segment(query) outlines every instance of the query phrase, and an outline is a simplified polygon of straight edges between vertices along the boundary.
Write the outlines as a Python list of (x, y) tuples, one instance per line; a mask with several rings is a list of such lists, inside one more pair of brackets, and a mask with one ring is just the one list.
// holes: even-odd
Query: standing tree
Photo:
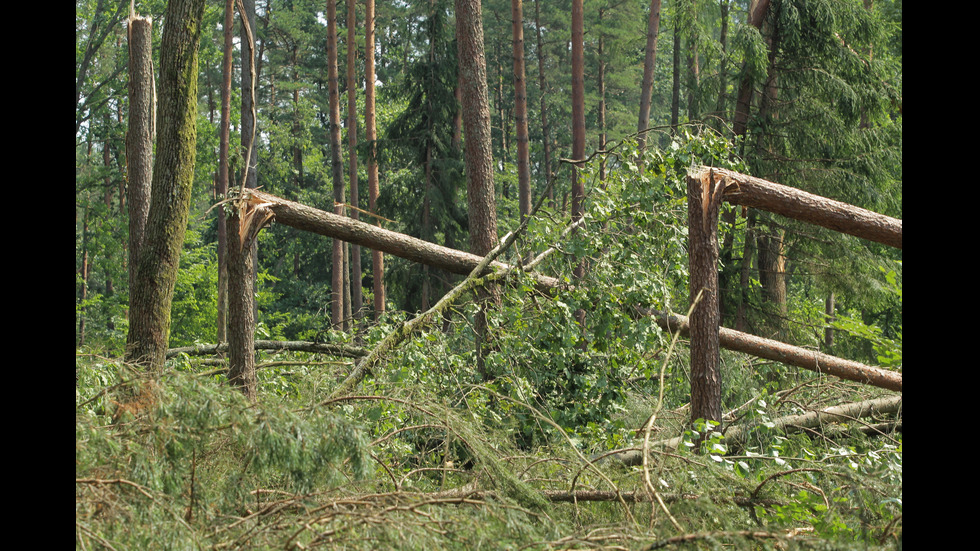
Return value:
[(130, 321), (126, 354), (127, 361), (137, 363), (155, 371), (162, 369), (169, 340), (171, 306), (181, 250), (188, 219), (196, 156), (198, 49), (205, 0), (171, 0), (167, 6), (160, 52), (160, 86), (156, 153), (149, 209), (144, 243), (137, 262), (136, 283), (130, 290)]
[[(254, 346), (256, 318), (255, 290), (257, 253), (256, 240), (247, 238), (248, 228), (236, 213), (229, 220), (228, 274), (229, 360), (229, 382), (239, 387), (249, 400), (255, 401), (257, 397)], [(241, 141), (243, 149), (244, 162), (241, 189), (253, 189), (257, 186), (256, 123), (255, 90), (258, 82), (256, 66), (255, 41), (255, 6), (253, 0), (243, 0), (239, 5), (245, 9), (240, 15), (242, 30), (242, 78)]]
[(641, 88), (640, 109), (637, 129), (640, 133), (638, 137), (638, 144), (641, 149), (645, 146), (646, 136), (644, 132), (649, 126), (652, 93), (656, 62), (657, 42), (659, 32), (661, 0), (651, 0), (647, 31), (643, 79)]
[(130, 62), (129, 67), (129, 96), (130, 106), (126, 150), (128, 169), (129, 249), (130, 258), (129, 271), (130, 289), (135, 288), (138, 265), (136, 261), (140, 256), (149, 209), (153, 158), (152, 152), (154, 103), (152, 51), (152, 20), (147, 17), (138, 17), (131, 12), (128, 28)]
[[(221, 200), (228, 194), (229, 185), (230, 109), (233, 56), (233, 34), (234, 0), (226, 0), (223, 27), (223, 51), (221, 101), (221, 117), (219, 135), (219, 152), (218, 175), (216, 182), (216, 195)], [(221, 210), (217, 217), (218, 290), (217, 321), (217, 339), (219, 343), (227, 340), (227, 313), (228, 274), (227, 257), (228, 242), (227, 219)]]
[[(372, 214), (376, 214), (379, 191), (377, 155), (377, 136), (375, 102), (375, 5), (374, 0), (366, 0), (365, 5), (365, 127), (368, 150), (367, 175), (368, 179), (369, 209)], [(376, 320), (385, 312), (384, 264), (383, 253), (377, 250), (372, 250), (372, 270), (374, 301), (374, 316)], [(380, 226), (380, 219), (375, 221)]]
[(519, 187), (518, 192), (520, 216), (521, 222), (529, 215), (531, 207), (529, 147), (527, 112), (527, 97), (524, 52), (523, 15), (522, 0), (512, 0), (513, 56), (515, 99), (515, 122), (517, 129), (517, 163)]
[[(480, 0), (455, 0), (457, 43), (462, 103), (461, 107), (464, 131), (464, 152), (467, 181), (467, 190), (471, 253), (485, 255), (495, 247), (498, 239), (494, 185), (489, 102), (482, 19), (482, 9)], [(478, 369), (484, 378), (488, 378), (483, 361), (483, 352), (488, 336), (486, 310), (490, 303), (499, 301), (499, 294), (495, 289), (480, 292), (481, 309), (477, 316), (476, 327), (478, 338)]]
[[(331, 169), (334, 197), (334, 212), (340, 216), (344, 212), (344, 189), (343, 168), (341, 156), (341, 143), (337, 44), (337, 25), (336, 0), (327, 0), (327, 19), (328, 23), (327, 42), (330, 137), (331, 161)], [(340, 330), (345, 324), (344, 277), (344, 252), (345, 244), (336, 238), (333, 243), (332, 264), (333, 273), (331, 286), (332, 298), (332, 326)]]
[[(357, 148), (357, 118), (356, 95), (357, 85), (355, 65), (357, 49), (355, 39), (356, 19), (355, 0), (347, 0), (347, 62), (348, 136), (349, 158), (350, 202), (353, 207), (350, 212), (350, 216), (356, 220), (359, 219), (359, 202)], [(362, 277), (360, 246), (352, 244), (350, 250), (350, 277), (351, 303), (350, 308), (355, 318), (360, 318), (363, 302), (361, 281)]]

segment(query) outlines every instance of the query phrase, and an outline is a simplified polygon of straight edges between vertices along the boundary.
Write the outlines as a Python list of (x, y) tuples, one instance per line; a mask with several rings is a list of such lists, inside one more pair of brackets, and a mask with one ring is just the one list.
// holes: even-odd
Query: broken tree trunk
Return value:
[[(267, 209), (277, 223), (355, 244), (462, 275), (469, 275), (484, 257), (438, 245), (416, 238), (281, 198), (259, 191), (249, 190), (249, 203), (258, 208)], [(550, 289), (561, 286), (558, 279), (538, 274), (533, 276), (539, 287)], [(496, 261), (490, 264), (490, 269), (497, 271), (511, 269), (508, 264)]]
[[(722, 327), (719, 331), (719, 344), (723, 348), (740, 352), (844, 379), (899, 392), (902, 392), (902, 373), (863, 364), (795, 346)], [(690, 321), (686, 316), (666, 313), (648, 309), (638, 309), (640, 313), (653, 316), (657, 323), (666, 330), (673, 332), (678, 330), (683, 335), (689, 335)]]
[(901, 249), (902, 245), (902, 220), (890, 217), (838, 201), (811, 194), (798, 189), (723, 169), (703, 167), (689, 175), (706, 183), (712, 173), (716, 185), (720, 183), (724, 186), (724, 199), (731, 204), (757, 208), (787, 217), (821, 226), (836, 231)]
[(710, 177), (707, 181), (692, 177), (688, 177), (688, 252), (689, 260), (691, 313), (689, 322), (691, 375), (691, 420), (703, 419), (722, 422), (722, 392), (719, 339), (720, 317), (718, 294), (718, 239), (717, 235), (718, 215), (723, 191), (721, 185), (716, 186)]

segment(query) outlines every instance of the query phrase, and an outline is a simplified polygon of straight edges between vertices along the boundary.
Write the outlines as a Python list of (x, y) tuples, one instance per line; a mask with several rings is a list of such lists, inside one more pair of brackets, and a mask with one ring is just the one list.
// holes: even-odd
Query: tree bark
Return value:
[[(744, 136), (747, 128), (748, 117), (753, 95), (753, 83), (750, 76), (747, 73), (741, 82), (736, 102), (734, 118), (732, 126), (734, 137)], [(753, 0), (750, 10), (749, 17), (747, 23), (757, 29), (761, 29), (770, 5), (770, 0)]]
[[(234, 0), (226, 0), (225, 7), (223, 37), (224, 41), (223, 48), (221, 102), (221, 118), (219, 136), (219, 162), (216, 194), (219, 201), (228, 196), (230, 171), (229, 160), (230, 134), (230, 106), (233, 65), (233, 32)], [(228, 316), (228, 242), (227, 219), (222, 209), (218, 209), (217, 224), (218, 244), (217, 248), (218, 266), (217, 342), (225, 342), (227, 338)]]
[[(256, 204), (267, 204), (270, 212), (274, 214), (276, 223), (325, 236), (339, 239), (441, 269), (458, 275), (468, 275), (483, 257), (427, 242), (421, 239), (384, 229), (376, 226), (284, 199), (254, 189), (249, 193)], [(563, 287), (557, 278), (537, 274), (532, 276), (540, 289), (553, 289)], [(508, 264), (496, 262), (490, 265), (495, 270), (508, 268)]]
[(902, 245), (902, 221), (845, 203), (808, 193), (798, 189), (731, 171), (717, 168), (710, 169), (702, 167), (693, 173), (693, 177), (706, 180), (710, 172), (714, 173), (717, 182), (724, 181), (724, 199), (731, 204), (757, 208), (787, 217), (821, 226), (836, 231), (901, 249)]
[[(253, 342), (257, 318), (255, 298), (257, 240), (248, 236), (249, 223), (242, 220), (240, 212), (232, 215), (228, 222), (229, 237), (228, 250), (228, 303), (229, 383), (239, 388), (249, 401), (257, 401), (257, 385)], [(255, 6), (253, 0), (244, 0), (239, 6), (243, 9), (240, 14), (242, 31), (241, 43), (242, 75), (241, 142), (245, 161), (243, 169), (241, 188), (254, 189), (257, 183), (256, 113), (255, 100), (257, 81), (255, 42)]]
[(543, 146), (544, 178), (548, 184), (548, 192), (549, 206), (554, 209), (555, 205), (554, 194), (551, 184), (552, 174), (551, 170), (549, 126), (547, 120), (546, 90), (545, 78), (543, 45), (540, 21), (540, 13), (539, 4), (540, 0), (535, 0), (535, 20), (539, 81), (541, 112), (541, 119), (543, 139)]
[[(376, 215), (379, 192), (376, 140), (375, 81), (375, 0), (365, 0), (365, 116), (366, 138), (368, 145), (368, 161), (367, 168), (369, 203), (369, 211)], [(385, 312), (384, 262), (381, 250), (372, 250), (372, 270), (374, 301), (374, 315), (375, 321)], [(380, 220), (376, 219), (375, 223), (380, 227)]]
[(144, 238), (150, 203), (153, 158), (152, 143), (154, 131), (153, 110), (154, 91), (153, 86), (152, 35), (152, 20), (147, 17), (139, 17), (132, 14), (129, 20), (128, 30), (129, 52), (129, 117), (126, 147), (129, 226), (129, 281), (131, 290), (136, 283), (138, 263)]
[(127, 361), (142, 365), (155, 372), (163, 367), (170, 329), (170, 313), (180, 254), (187, 225), (196, 154), (198, 49), (204, 0), (174, 0), (168, 3), (160, 52), (160, 103), (156, 155), (145, 239), (138, 261), (136, 284), (131, 288), (130, 307), (130, 326), (127, 341)]
[[(481, 4), (480, 0), (455, 0), (456, 30), (462, 102), (462, 114), (464, 130), (464, 155), (467, 178), (467, 194), (471, 253), (480, 256), (486, 255), (497, 243), (497, 227), (490, 120), (490, 116)], [(478, 369), (486, 380), (489, 375), (484, 370), (483, 356), (489, 339), (486, 317), (487, 307), (499, 301), (499, 294), (493, 287), (481, 290), (478, 299), (481, 305), (476, 318)]]
[[(898, 392), (902, 391), (902, 373), (863, 364), (807, 349), (793, 346), (777, 341), (722, 327), (719, 331), (719, 345), (726, 349), (743, 353), (847, 380)], [(640, 313), (653, 316), (658, 325), (670, 332), (679, 331), (682, 336), (690, 335), (690, 319), (682, 315), (665, 313), (652, 310), (640, 310)]]
[[(584, 97), (584, 9), (583, 0), (572, 0), (571, 19), (572, 117), (572, 129), (573, 139), (572, 156), (574, 160), (582, 160), (585, 156), (585, 120)], [(571, 213), (572, 222), (576, 223), (584, 217), (584, 203), (585, 197), (584, 182), (580, 176), (577, 165), (572, 164), (571, 198), (572, 202)], [(579, 258), (572, 274), (575, 279), (582, 279), (585, 274), (585, 260)], [(573, 314), (584, 333), (585, 317), (585, 310), (580, 308)]]
[(650, 12), (648, 20), (643, 77), (641, 88), (640, 110), (637, 129), (638, 133), (638, 144), (640, 149), (645, 148), (646, 138), (645, 131), (649, 126), (651, 98), (656, 64), (657, 42), (659, 31), (661, 0), (650, 0)]
[[(350, 212), (350, 216), (355, 220), (359, 219), (359, 202), (357, 148), (357, 118), (356, 95), (357, 86), (355, 65), (356, 57), (356, 4), (355, 0), (347, 0), (347, 57), (348, 137), (349, 159), (350, 203), (354, 207)], [(354, 318), (360, 318), (362, 314), (363, 300), (361, 283), (362, 279), (361, 256), (360, 246), (350, 245), (350, 277), (351, 311)]]
[[(343, 168), (341, 156), (341, 141), (338, 72), (336, 0), (327, 0), (327, 50), (330, 135), (331, 151), (331, 168), (334, 202), (334, 212), (339, 215), (343, 215), (344, 193)], [(333, 243), (332, 262), (332, 324), (335, 329), (343, 329), (345, 324), (344, 307), (344, 242), (335, 239)]]
[(721, 185), (715, 186), (713, 180), (705, 183), (696, 178), (688, 177), (688, 243), (690, 282), (690, 300), (693, 308), (690, 319), (691, 407), (691, 420), (701, 419), (722, 422), (722, 417), (719, 333), (720, 317), (718, 302), (718, 239), (717, 235), (718, 215), (723, 189)]
[(531, 208), (529, 147), (527, 111), (527, 101), (523, 21), (523, 11), (522, 0), (512, 0), (511, 5), (512, 17), (513, 51), (515, 98), (515, 117), (517, 148), (517, 165), (519, 186), (518, 191), (520, 218), (521, 222), (529, 215)]

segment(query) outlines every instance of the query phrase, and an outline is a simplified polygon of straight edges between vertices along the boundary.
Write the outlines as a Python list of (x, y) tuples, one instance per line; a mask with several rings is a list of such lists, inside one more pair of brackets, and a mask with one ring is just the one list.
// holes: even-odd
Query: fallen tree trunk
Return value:
[[(353, 243), (459, 274), (468, 275), (481, 263), (482, 257), (430, 243), (426, 241), (283, 199), (255, 190), (247, 190), (249, 207), (254, 210), (251, 219), (265, 221), (274, 216), (276, 221), (284, 225)], [(780, 362), (846, 379), (901, 392), (901, 374), (793, 346), (725, 328), (720, 329), (720, 345), (724, 348), (743, 352)], [(643, 314), (654, 315), (662, 326), (672, 331), (678, 329), (685, 333), (688, 325), (686, 316), (665, 314), (647, 309)], [(553, 289), (562, 286), (559, 279), (529, 272), (540, 288)], [(498, 273), (507, 273), (515, 267), (495, 260), (488, 266)]]
[[(298, 351), (325, 354), (338, 357), (359, 358), (367, 355), (368, 351), (359, 347), (343, 344), (317, 343), (305, 341), (287, 341), (255, 340), (254, 345), (254, 350), (293, 351)], [(190, 356), (210, 355), (227, 352), (228, 348), (228, 343), (209, 344), (167, 349), (166, 358), (170, 359), (180, 354), (186, 354)]]
[[(897, 414), (902, 410), (902, 396), (898, 395), (841, 405), (797, 415), (788, 416), (772, 420), (770, 430), (776, 431), (795, 432), (808, 429), (814, 429), (826, 424), (846, 422), (874, 415)], [(735, 425), (726, 428), (722, 440), (730, 450), (743, 445), (756, 425)], [(620, 453), (610, 453), (602, 456), (599, 460), (616, 459), (629, 466), (642, 466), (643, 458), (642, 450), (631, 449)], [(650, 443), (650, 448), (676, 449), (682, 442), (682, 436)]]
[[(902, 392), (902, 373), (875, 367), (787, 344), (722, 327), (719, 331), (719, 341), (721, 347), (817, 372), (898, 392)], [(678, 331), (683, 335), (687, 335), (689, 328), (689, 320), (685, 315), (669, 314), (649, 309), (637, 309), (640, 313), (653, 316), (657, 323), (666, 330), (673, 332)]]
[(724, 200), (732, 204), (758, 208), (770, 212), (897, 248), (902, 250), (902, 221), (845, 203), (808, 193), (801, 190), (724, 169), (703, 167), (690, 175), (706, 184), (712, 172), (716, 181), (724, 184)]
[[(271, 213), (274, 217), (275, 222), (298, 229), (337, 239), (445, 270), (451, 273), (468, 276), (484, 257), (434, 244), (417, 238), (375, 226), (347, 217), (324, 211), (255, 190), (247, 190), (250, 196), (248, 202), (251, 207)], [(538, 286), (544, 288), (555, 288), (561, 284), (558, 279), (538, 274), (528, 274), (536, 279)], [(508, 270), (513, 267), (503, 262), (493, 261), (487, 270), (500, 271)], [(255, 219), (264, 219), (260, 215)], [(487, 275), (482, 273), (477, 276)]]

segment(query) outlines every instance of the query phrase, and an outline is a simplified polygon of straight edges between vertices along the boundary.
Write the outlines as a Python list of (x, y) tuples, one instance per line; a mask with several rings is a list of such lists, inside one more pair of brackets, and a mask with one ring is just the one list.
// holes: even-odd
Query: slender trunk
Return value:
[(681, 34), (680, 31), (679, 17), (675, 15), (675, 19), (673, 33), (673, 54), (671, 105), (671, 118), (670, 123), (672, 131), (676, 132), (679, 121), (680, 69)]
[[(327, 0), (327, 15), (328, 25), (327, 48), (330, 138), (331, 150), (331, 169), (333, 188), (334, 212), (339, 215), (343, 215), (344, 193), (343, 168), (341, 156), (341, 144), (337, 44), (337, 21), (336, 4), (338, 0)], [(332, 324), (335, 329), (343, 329), (345, 324), (344, 283), (344, 242), (334, 239), (332, 257)]]
[[(733, 132), (735, 137), (744, 136), (747, 128), (748, 117), (753, 95), (753, 82), (747, 72), (741, 83), (736, 102), (733, 124)], [(770, 4), (770, 0), (753, 0), (750, 10), (747, 23), (756, 28), (761, 30), (767, 12)]]
[[(599, 140), (598, 146), (599, 150), (604, 150), (606, 143), (606, 109), (605, 86), (605, 69), (606, 65), (604, 53), (604, 35), (600, 32), (598, 39), (598, 82), (599, 104), (598, 112)], [(599, 175), (600, 185), (604, 186), (605, 178), (605, 158), (600, 158)], [(599, 9), (599, 14), (600, 28), (603, 15), (603, 10)]]
[(153, 109), (152, 20), (148, 18), (132, 15), (129, 20), (128, 33), (130, 59), (129, 68), (129, 97), (130, 105), (126, 148), (128, 181), (129, 243), (129, 281), (131, 290), (136, 281), (137, 260), (141, 253), (149, 210), (153, 160), (152, 143), (154, 130)]
[(129, 332), (127, 342), (127, 360), (145, 366), (155, 373), (163, 368), (170, 330), (170, 312), (181, 250), (188, 219), (196, 156), (196, 140), (198, 51), (204, 0), (173, 0), (168, 2), (160, 53), (160, 105), (156, 153), (149, 210), (143, 246), (139, 256), (135, 286), (131, 287)]
[[(547, 120), (546, 92), (544, 64), (545, 65), (540, 20), (540, 12), (539, 8), (540, 0), (535, 0), (535, 23), (537, 43), (538, 71), (538, 76), (540, 93), (541, 113), (541, 119), (543, 138), (544, 174), (544, 178), (549, 184), (552, 178), (550, 152), (551, 152), (550, 145), (549, 128)], [(548, 196), (550, 208), (554, 208), (555, 204), (553, 186), (548, 186)]]
[[(350, 212), (350, 216), (355, 219), (359, 219), (359, 202), (357, 148), (357, 119), (356, 96), (357, 85), (355, 64), (356, 58), (356, 17), (356, 0), (347, 0), (347, 58), (348, 132), (350, 193), (350, 203), (354, 207)], [(363, 299), (361, 282), (362, 278), (361, 257), (360, 247), (356, 245), (350, 245), (350, 272), (351, 310), (354, 318), (360, 318), (362, 314)]]
[(640, 110), (637, 131), (641, 133), (638, 138), (638, 144), (641, 149), (645, 146), (646, 134), (642, 132), (649, 127), (649, 120), (653, 83), (655, 73), (657, 46), (657, 42), (659, 31), (661, 0), (650, 0), (650, 12), (648, 20), (643, 79), (641, 89)]
[[(78, 298), (79, 302), (83, 304), (87, 299), (88, 276), (89, 270), (88, 241), (88, 208), (86, 207), (83, 214), (82, 233), (82, 260), (80, 270), (81, 281), (79, 285)], [(80, 347), (84, 345), (85, 339), (85, 332), (86, 312), (84, 306), (80, 311), (78, 322), (78, 337), (76, 344)]]
[(530, 177), (529, 146), (527, 111), (527, 100), (524, 49), (523, 16), (522, 0), (511, 0), (512, 20), (514, 77), (515, 99), (515, 119), (517, 139), (517, 166), (519, 186), (518, 191), (520, 218), (521, 222), (530, 214), (531, 206)]
[[(365, 0), (365, 116), (366, 138), (368, 145), (368, 162), (367, 169), (369, 200), (369, 209), (371, 213), (377, 214), (377, 201), (379, 194), (378, 172), (376, 148), (375, 78), (375, 0)], [(383, 253), (378, 250), (372, 250), (372, 268), (374, 303), (374, 316), (376, 321), (384, 312), (385, 308), (384, 264)], [(375, 223), (380, 227), (380, 220), (376, 219)]]
[[(221, 118), (219, 136), (219, 162), (216, 189), (217, 200), (224, 199), (228, 194), (230, 169), (229, 165), (230, 113), (231, 86), (233, 66), (233, 32), (234, 0), (226, 0), (225, 7), (223, 36), (224, 40), (223, 49), (221, 104)], [(227, 299), (228, 289), (228, 242), (227, 219), (223, 210), (219, 208), (217, 216), (218, 245), (217, 249), (218, 259), (217, 339), (218, 343), (227, 341), (228, 313)]]
[[(238, 387), (249, 400), (254, 402), (257, 398), (257, 387), (253, 341), (257, 318), (255, 298), (257, 247), (256, 240), (244, 238), (237, 213), (228, 220), (228, 303), (229, 383)], [(253, 0), (245, 0), (240, 4), (241, 38), (241, 102), (241, 145), (245, 160), (240, 188), (254, 189), (257, 184), (256, 110), (255, 99), (258, 78), (255, 48), (255, 6)]]
[(727, 121), (727, 100), (728, 72), (727, 54), (730, 0), (719, 0), (721, 24), (719, 42), (722, 53), (719, 70), (719, 90), (716, 102), (715, 112), (718, 118), (716, 119), (716, 126), (720, 131), (724, 126), (723, 121)]

